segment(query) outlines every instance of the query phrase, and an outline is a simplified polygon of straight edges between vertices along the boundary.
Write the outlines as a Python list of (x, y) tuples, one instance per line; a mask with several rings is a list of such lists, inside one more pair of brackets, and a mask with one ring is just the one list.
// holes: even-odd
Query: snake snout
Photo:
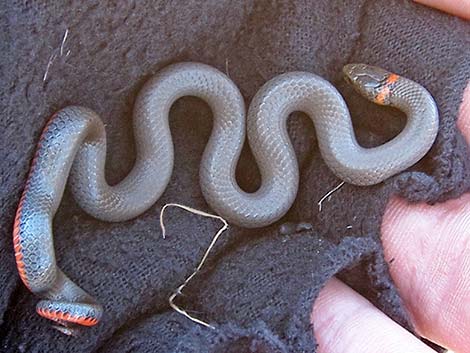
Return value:
[(365, 64), (348, 64), (343, 67), (343, 71), (346, 81), (352, 85), (356, 91), (369, 100), (375, 101), (376, 97), (379, 93), (390, 74), (389, 72), (381, 68)]
[(354, 84), (358, 79), (366, 70), (367, 65), (363, 64), (362, 64), (350, 63), (352, 64), (348, 64), (343, 67), (343, 74), (346, 81), (351, 83)]

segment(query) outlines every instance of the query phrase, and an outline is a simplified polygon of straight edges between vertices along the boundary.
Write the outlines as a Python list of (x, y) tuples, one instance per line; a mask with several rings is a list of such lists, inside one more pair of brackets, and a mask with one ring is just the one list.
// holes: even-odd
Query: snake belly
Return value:
[[(213, 113), (213, 129), (203, 155), (200, 167), (200, 183), (203, 194), (210, 207), (233, 224), (249, 228), (266, 226), (281, 218), (291, 206), (296, 196), (299, 182), (299, 172), (296, 157), (287, 132), (286, 121), (291, 112), (302, 111), (309, 115), (315, 126), (321, 155), (334, 173), (346, 182), (358, 185), (376, 184), (411, 166), (424, 156), (431, 146), (437, 134), (438, 124), (437, 108), (430, 94), (419, 84), (401, 77), (395, 83), (391, 103), (406, 113), (408, 119), (405, 129), (391, 141), (375, 148), (363, 148), (357, 142), (347, 106), (339, 92), (325, 79), (308, 72), (292, 72), (278, 76), (265, 84), (253, 98), (246, 119), (244, 100), (235, 84), (223, 73), (207, 65), (196, 63), (180, 63), (168, 67), (149, 80), (142, 89), (135, 101), (133, 123), (136, 147), (136, 158), (134, 167), (120, 183), (110, 186), (105, 179), (106, 139), (104, 125), (96, 113), (84, 107), (72, 106), (62, 109), (52, 117), (42, 133), (16, 216), (13, 235), (17, 266), (21, 279), (30, 290), (44, 298), (36, 307), (39, 314), (66, 326), (71, 324), (94, 325), (100, 318), (102, 310), (93, 298), (76, 285), (58, 269), (54, 255), (52, 221), (60, 202), (68, 178), (74, 196), (81, 207), (93, 217), (106, 221), (122, 221), (134, 218), (152, 206), (164, 192), (172, 173), (174, 156), (172, 139), (168, 121), (170, 108), (177, 99), (186, 96), (196, 96), (208, 103)], [(262, 180), (260, 188), (255, 193), (247, 193), (240, 188), (235, 177), (236, 167), (245, 138), (246, 130), (252, 151), (259, 168)]]

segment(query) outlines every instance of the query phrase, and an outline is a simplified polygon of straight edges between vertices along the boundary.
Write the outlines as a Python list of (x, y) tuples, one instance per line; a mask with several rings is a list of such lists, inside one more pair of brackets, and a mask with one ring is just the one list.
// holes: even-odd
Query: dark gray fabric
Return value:
[[(438, 202), (458, 196), (469, 188), (469, 152), (455, 124), (463, 89), (470, 76), (470, 25), (458, 19), (403, 0), (267, 1), (138, 1), (101, 2), (69, 0), (61, 2), (36, 1), (2, 2), (1, 79), (0, 103), (2, 108), (0, 150), (0, 281), (3, 289), (0, 299), (0, 344), (4, 352), (114, 352), (315, 352), (315, 342), (309, 322), (311, 305), (324, 283), (335, 273), (397, 321), (412, 329), (388, 270), (379, 239), (381, 217), (390, 194), (398, 193), (412, 201)], [(21, 285), (15, 267), (11, 238), (13, 218), (37, 139), (46, 119), (56, 110), (69, 104), (82, 104), (98, 112), (106, 124), (109, 141), (107, 176), (110, 182), (118, 182), (131, 168), (134, 158), (131, 111), (136, 94), (149, 77), (167, 64), (185, 60), (204, 62), (225, 71), (240, 88), (248, 104), (262, 83), (283, 71), (302, 70), (317, 73), (334, 83), (347, 100), (359, 140), (365, 147), (383, 143), (397, 134), (404, 125), (403, 114), (366, 102), (341, 80), (341, 66), (349, 62), (364, 62), (378, 65), (422, 83), (436, 97), (441, 115), (440, 133), (433, 149), (416, 167), (382, 184), (368, 188), (345, 185), (319, 210), (316, 201), (340, 182), (328, 169), (319, 155), (313, 126), (302, 113), (294, 113), (289, 125), (301, 168), (301, 182), (298, 199), (284, 220), (312, 222), (314, 231), (282, 236), (277, 233), (278, 224), (268, 228), (248, 231), (234, 227), (219, 242), (202, 274), (198, 275), (177, 302), (216, 326), (216, 331), (200, 327), (170, 310), (167, 297), (193, 271), (219, 224), (175, 209), (167, 212), (168, 238), (163, 241), (158, 222), (159, 211), (165, 202), (179, 202), (208, 211), (198, 185), (198, 165), (211, 128), (211, 113), (206, 103), (191, 97), (180, 99), (171, 110), (171, 127), (175, 143), (175, 169), (169, 187), (159, 202), (138, 219), (118, 224), (99, 222), (80, 210), (67, 191), (54, 223), (56, 256), (63, 271), (105, 305), (103, 321), (77, 338), (63, 336), (33, 312), (37, 299)], [(238, 166), (239, 182), (248, 190), (255, 190), (259, 182), (258, 172), (247, 147)], [(66, 28), (70, 30), (61, 55), (60, 46)]]

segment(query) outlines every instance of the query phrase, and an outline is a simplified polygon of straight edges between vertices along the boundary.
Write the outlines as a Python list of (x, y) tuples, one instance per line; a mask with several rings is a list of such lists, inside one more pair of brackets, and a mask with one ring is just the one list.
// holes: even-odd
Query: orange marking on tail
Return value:
[(24, 257), (22, 253), (22, 248), (20, 240), (21, 240), (20, 234), (21, 230), (20, 228), (21, 224), (21, 217), (25, 196), (26, 191), (27, 193), (27, 187), (26, 187), (20, 199), (20, 202), (17, 211), (14, 224), (13, 231), (13, 242), (15, 253), (15, 259), (19, 275), (22, 281), (28, 289), (31, 289), (26, 275), (25, 266), (23, 259)]
[(59, 311), (53, 311), (45, 309), (40, 309), (40, 308), (36, 310), (39, 315), (47, 319), (58, 322), (64, 321), (77, 324), (84, 326), (95, 326), (98, 322), (97, 318), (78, 316), (73, 316), (72, 314)]
[(31, 175), (33, 174), (37, 159), (39, 155), (43, 140), (47, 132), (47, 131), (57, 114), (58, 113), (54, 113), (48, 120), (46, 124), (41, 133), (41, 135), (37, 144), (35, 153), (31, 162), (30, 167), (23, 192), (20, 199), (15, 217), (13, 228), (13, 242), (15, 253), (15, 258), (19, 275), (21, 279), (27, 288), (31, 290), (27, 277), (25, 267), (23, 260), (21, 241), (21, 221), (23, 206), (25, 201), (26, 195), (29, 189)]

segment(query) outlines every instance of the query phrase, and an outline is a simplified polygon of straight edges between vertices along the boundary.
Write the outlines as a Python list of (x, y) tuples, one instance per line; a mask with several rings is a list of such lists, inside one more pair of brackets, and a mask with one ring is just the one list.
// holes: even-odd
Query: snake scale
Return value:
[[(299, 172), (296, 157), (286, 129), (286, 120), (291, 112), (302, 111), (309, 115), (315, 126), (320, 152), (327, 165), (341, 180), (358, 185), (377, 184), (413, 165), (427, 153), (436, 138), (438, 127), (438, 110), (430, 93), (418, 83), (379, 68), (362, 64), (348, 64), (343, 69), (346, 78), (362, 95), (378, 104), (396, 107), (407, 115), (407, 124), (398, 136), (382, 145), (372, 148), (363, 148), (357, 142), (347, 106), (339, 92), (325, 79), (308, 72), (290, 72), (273, 78), (258, 91), (250, 104), (246, 119), (244, 100), (235, 84), (224, 74), (212, 67), (197, 63), (178, 63), (165, 68), (147, 82), (136, 99), (133, 115), (136, 150), (135, 166), (118, 185), (109, 186), (105, 179), (106, 140), (104, 125), (96, 113), (89, 109), (77, 106), (66, 107), (53, 115), (42, 132), (18, 208), (14, 225), (13, 240), (18, 271), (23, 282), (31, 291), (43, 298), (37, 305), (38, 314), (56, 322), (63, 333), (72, 334), (80, 325), (93, 326), (101, 319), (102, 307), (63, 273), (56, 264), (53, 242), (52, 220), (61, 200), (68, 178), (75, 199), (86, 212), (99, 219), (112, 222), (132, 219), (145, 211), (159, 199), (169, 182), (173, 167), (173, 147), (168, 118), (171, 105), (182, 96), (196, 96), (207, 102), (212, 110), (214, 122), (212, 132), (204, 152), (200, 168), (200, 183), (203, 194), (211, 208), (231, 223), (244, 227), (262, 227), (277, 221), (288, 211), (295, 199), (299, 182)], [(236, 165), (245, 139), (246, 133), (263, 181), (255, 193), (246, 193), (238, 186), (235, 176)]]

